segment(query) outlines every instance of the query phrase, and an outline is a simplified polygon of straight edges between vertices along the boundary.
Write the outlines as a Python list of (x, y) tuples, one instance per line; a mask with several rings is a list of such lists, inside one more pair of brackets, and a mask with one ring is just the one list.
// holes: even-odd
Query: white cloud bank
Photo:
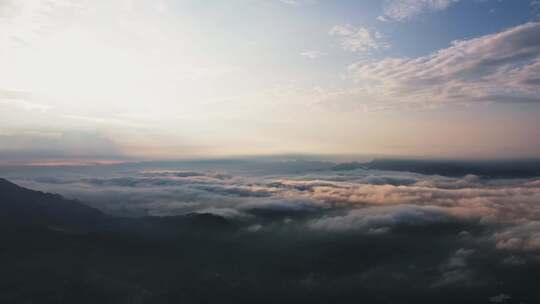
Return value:
[[(373, 235), (387, 235), (402, 227), (426, 227), (440, 223), (474, 223), (486, 228), (486, 234), (481, 239), (489, 240), (493, 247), (503, 252), (517, 253), (524, 252), (540, 252), (540, 182), (538, 178), (506, 180), (492, 180), (467, 176), (460, 178), (453, 178), (405, 173), (363, 170), (355, 170), (347, 173), (320, 171), (300, 175), (290, 174), (253, 175), (239, 172), (219, 172), (203, 170), (140, 171), (115, 173), (108, 177), (99, 177), (67, 175), (16, 181), (30, 188), (58, 193), (87, 202), (114, 214), (149, 215), (174, 215), (195, 212), (211, 213), (229, 218), (256, 221), (258, 214), (268, 212), (282, 215), (285, 223), (295, 215), (309, 214), (313, 217), (300, 225), (311, 230), (336, 233), (351, 232)], [(451, 271), (465, 263), (459, 256), (447, 262)], [(463, 230), (457, 237), (465, 239), (474, 237), (469, 233)]]

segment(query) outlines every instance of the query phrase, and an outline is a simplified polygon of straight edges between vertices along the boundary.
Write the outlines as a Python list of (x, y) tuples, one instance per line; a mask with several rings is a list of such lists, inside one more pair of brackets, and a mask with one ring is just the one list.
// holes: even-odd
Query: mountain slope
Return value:
[(67, 226), (73, 228), (90, 228), (105, 216), (101, 211), (82, 204), (74, 200), (68, 200), (59, 195), (26, 189), (10, 182), (4, 179), (0, 178), (0, 221), (3, 225), (10, 224), (14, 224), (20, 226)]

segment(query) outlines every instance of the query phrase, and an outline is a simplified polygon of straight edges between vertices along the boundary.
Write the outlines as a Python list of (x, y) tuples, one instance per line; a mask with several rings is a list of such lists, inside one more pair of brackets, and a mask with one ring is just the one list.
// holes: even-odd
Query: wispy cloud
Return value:
[(301, 52), (300, 55), (310, 59), (316, 59), (321, 57), (325, 55), (325, 53), (320, 51), (314, 50), (308, 50)]
[(358, 98), (368, 99), (388, 105), (413, 103), (417, 104), (432, 105), (450, 102), (466, 103), (479, 102), (540, 102), (540, 27), (540, 23), (528, 23), (497, 33), (468, 40), (454, 41), (451, 47), (440, 50), (430, 55), (416, 58), (392, 58), (376, 61), (361, 61), (349, 66), (350, 77), (359, 85), (357, 89)]
[(448, 220), (448, 216), (442, 209), (435, 207), (427, 207), (408, 205), (402, 205), (394, 207), (376, 207), (357, 209), (353, 209), (343, 216), (325, 217), (313, 221), (308, 224), (311, 229), (339, 232), (354, 230), (359, 230), (371, 234), (376, 234), (389, 232), (392, 227), (399, 225), (422, 225), (437, 222), (442, 222)]
[(362, 27), (357, 27), (350, 25), (335, 25), (329, 32), (330, 35), (340, 37), (342, 48), (347, 51), (354, 52), (367, 52), (375, 50), (380, 50), (389, 48), (390, 44), (384, 40), (383, 36), (380, 32)]
[(278, 0), (281, 2), (285, 4), (292, 5), (298, 5), (300, 4), (299, 1), (295, 0)]
[(438, 11), (446, 9), (460, 0), (387, 0), (383, 8), (383, 15), (379, 16), (377, 19), (381, 21), (405, 21), (409, 20), (413, 17), (426, 12)]
[(530, 2), (530, 5), (534, 14), (535, 14), (537, 18), (540, 18), (540, 1), (538, 0), (534, 0)]

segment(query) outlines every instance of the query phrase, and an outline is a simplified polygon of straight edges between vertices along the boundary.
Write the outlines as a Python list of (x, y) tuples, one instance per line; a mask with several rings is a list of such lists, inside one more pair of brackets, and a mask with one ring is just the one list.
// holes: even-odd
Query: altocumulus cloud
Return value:
[(427, 105), (431, 106), (446, 103), (505, 102), (533, 103), (540, 101), (540, 23), (532, 22), (507, 29), (501, 32), (467, 40), (454, 41), (451, 46), (426, 56), (414, 58), (389, 58), (381, 60), (363, 60), (348, 66), (349, 77), (358, 84), (354, 89), (327, 97), (327, 102), (343, 100), (370, 100), (373, 105), (390, 107), (401, 105)]
[(440, 11), (448, 8), (460, 0), (386, 0), (383, 8), (384, 14), (376, 18), (381, 21), (405, 21), (409, 20), (415, 16), (427, 12)]
[(380, 32), (362, 27), (357, 27), (347, 24), (345, 25), (337, 25), (330, 29), (329, 33), (330, 35), (340, 37), (341, 41), (341, 46), (344, 50), (352, 52), (367, 52), (386, 49), (390, 47), (389, 43), (385, 41), (383, 36)]

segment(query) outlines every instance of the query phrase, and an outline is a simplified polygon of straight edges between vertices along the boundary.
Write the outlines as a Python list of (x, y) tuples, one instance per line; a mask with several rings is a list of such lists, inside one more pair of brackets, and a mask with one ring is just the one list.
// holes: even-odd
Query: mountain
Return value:
[[(0, 303), (170, 303), (173, 297), (175, 303), (187, 302), (192, 303), (201, 296), (199, 292), (205, 288), (215, 289), (221, 285), (221, 278), (213, 276), (227, 266), (220, 253), (235, 250), (234, 246), (226, 245), (233, 239), (225, 236), (234, 236), (236, 226), (223, 217), (205, 213), (193, 213), (179, 216), (159, 217), (127, 218), (110, 216), (74, 200), (67, 199), (59, 195), (26, 189), (0, 178), (0, 280)], [(183, 291), (162, 282), (172, 282), (190, 292), (186, 295)], [(205, 272), (202, 267), (209, 267)], [(213, 266), (205, 266), (211, 262)]]
[(24, 188), (12, 183), (7, 180), (0, 178), (0, 224), (5, 225), (30, 226), (40, 226), (65, 227), (81, 229), (88, 229), (93, 227), (99, 222), (104, 219), (105, 215), (97, 209), (85, 205), (77, 201), (67, 199), (57, 194), (46, 193), (39, 191), (35, 191)]
[(438, 175), (454, 177), (461, 177), (469, 174), (489, 178), (528, 178), (540, 176), (540, 159), (500, 160), (485, 161), (463, 160), (441, 160), (397, 159), (375, 159), (369, 163), (361, 164), (366, 168), (379, 170), (402, 171), (433, 175)]
[(358, 162), (348, 162), (346, 163), (342, 163), (338, 164), (333, 167), (332, 166), (332, 170), (337, 171), (346, 171), (358, 169), (366, 169), (366, 167), (365, 165)]

